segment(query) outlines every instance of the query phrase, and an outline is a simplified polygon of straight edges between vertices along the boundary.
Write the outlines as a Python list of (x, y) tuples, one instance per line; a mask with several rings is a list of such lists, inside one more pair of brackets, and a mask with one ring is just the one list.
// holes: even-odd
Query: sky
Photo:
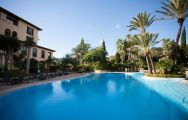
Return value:
[[(38, 44), (42, 46), (50, 48), (56, 50), (54, 54), (55, 57), (60, 58), (71, 52), (71, 49), (80, 43), (82, 36), (86, 42), (90, 43), (93, 48), (99, 46), (102, 40), (105, 40), (107, 50), (109, 55), (112, 55), (116, 53), (116, 43), (119, 38), (125, 38), (127, 34), (134, 34), (138, 32), (129, 32), (129, 28), (127, 27), (132, 17), (136, 16), (138, 13), (146, 11), (157, 17), (161, 17), (162, 15), (154, 11), (160, 10), (161, 4), (160, 2), (164, 2), (167, 0), (0, 0), (0, 6), (10, 11), (43, 29), (39, 34), (40, 39)], [(155, 22), (149, 27), (148, 31), (154, 33), (159, 33), (159, 38), (157, 39), (168, 38), (175, 39), (177, 34), (178, 26), (176, 20), (164, 20)], [(184, 23), (186, 30), (188, 26), (188, 18)]]

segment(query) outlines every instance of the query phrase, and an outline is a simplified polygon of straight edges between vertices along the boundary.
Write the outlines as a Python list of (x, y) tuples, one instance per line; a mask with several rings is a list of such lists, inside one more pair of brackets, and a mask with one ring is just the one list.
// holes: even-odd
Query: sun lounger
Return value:
[(39, 74), (38, 75), (38, 79), (41, 80), (46, 80), (47, 79), (45, 73), (41, 73)]
[(52, 78), (52, 76), (50, 72), (48, 73), (46, 73), (46, 78), (48, 79)]
[(34, 75), (26, 76), (25, 75), (25, 79), (27, 82), (35, 80), (39, 80), (38, 75), (36, 74), (32, 74)]
[(15, 78), (11, 77), (12, 76), (8, 73), (6, 73), (3, 75), (3, 79), (6, 83), (7, 81), (7, 84), (9, 84), (13, 85), (19, 83), (23, 82), (22, 81), (22, 79), (17, 78), (19, 77)]

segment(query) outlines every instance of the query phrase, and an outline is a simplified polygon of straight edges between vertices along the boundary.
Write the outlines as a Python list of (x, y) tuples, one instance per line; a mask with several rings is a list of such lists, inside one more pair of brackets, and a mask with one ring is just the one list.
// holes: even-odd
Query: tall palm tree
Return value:
[(151, 14), (146, 12), (141, 12), (143, 13), (138, 13), (137, 17), (133, 17), (131, 21), (130, 20), (130, 25), (127, 27), (129, 27), (129, 31), (136, 30), (138, 30), (142, 33), (146, 32), (146, 28), (150, 26), (155, 20), (155, 16), (151, 16)]
[(25, 42), (25, 45), (27, 49), (27, 55), (26, 68), (26, 73), (28, 74), (29, 73), (30, 65), (31, 49), (34, 45), (35, 46), (36, 43), (32, 40), (34, 39), (29, 37)]
[(125, 55), (124, 46), (124, 42), (120, 37), (116, 43), (117, 53), (119, 53), (121, 60), (122, 63), (124, 63), (125, 59)]
[(126, 49), (125, 51), (129, 52), (128, 53), (128, 60), (132, 60), (136, 58), (137, 58), (137, 49), (136, 49), (131, 46), (135, 46), (133, 45), (137, 44), (135, 40), (134, 42), (134, 38), (133, 40), (134, 36), (128, 34), (126, 37), (126, 42), (125, 40), (126, 44), (125, 50)]
[[(141, 49), (146, 49), (143, 51), (147, 51), (148, 48), (143, 44), (145, 44), (155, 38), (155, 36), (159, 37), (157, 36), (159, 35), (156, 35), (150, 34), (146, 32), (146, 29), (156, 20), (155, 16), (151, 16), (151, 14), (146, 12), (141, 12), (143, 13), (138, 13), (137, 17), (133, 17), (131, 21), (130, 20), (130, 25), (127, 27), (129, 27), (129, 31), (136, 30), (138, 30), (142, 33), (138, 35), (141, 37), (137, 39), (140, 39), (142, 44), (143, 45), (139, 45), (144, 48)], [(147, 64), (148, 66), (149, 73), (152, 73), (152, 68), (154, 71), (155, 74), (156, 72), (155, 67), (151, 57), (151, 53), (148, 52), (144, 52), (144, 54), (146, 57)], [(149, 46), (149, 43), (148, 44)]]
[(181, 33), (184, 21), (185, 21), (186, 17), (188, 17), (188, 0), (167, 0), (167, 2), (166, 3), (162, 3), (163, 6), (160, 8), (163, 10), (159, 11), (156, 12), (163, 14), (165, 17), (161, 19), (176, 19), (179, 25), (178, 34), (177, 32), (176, 40), (176, 44), (180, 43), (179, 42), (179, 40)]
[(156, 45), (156, 44), (160, 42), (161, 41), (157, 40), (158, 36), (158, 34), (150, 33), (147, 32), (134, 36), (133, 40), (134, 39), (137, 43), (138, 44), (133, 46), (136, 47), (137, 47), (139, 51), (140, 54), (144, 54), (144, 55), (146, 58), (146, 60), (148, 68), (149, 73), (152, 73), (152, 68), (153, 70), (153, 72), (156, 73), (156, 71), (153, 61), (151, 57), (151, 53), (150, 51), (152, 47)]

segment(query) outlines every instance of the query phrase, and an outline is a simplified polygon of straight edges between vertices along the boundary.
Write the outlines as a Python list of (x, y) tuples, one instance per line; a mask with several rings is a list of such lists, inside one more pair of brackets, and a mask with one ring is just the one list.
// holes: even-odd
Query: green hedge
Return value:
[(174, 78), (185, 78), (185, 74), (153, 74), (145, 73), (145, 76), (150, 77), (161, 77)]

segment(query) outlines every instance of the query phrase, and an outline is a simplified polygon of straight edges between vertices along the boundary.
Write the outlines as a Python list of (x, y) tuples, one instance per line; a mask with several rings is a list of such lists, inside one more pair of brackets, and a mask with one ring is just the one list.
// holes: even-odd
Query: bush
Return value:
[(161, 59), (160, 59), (158, 63), (157, 62), (156, 67), (159, 73), (167, 74), (168, 72), (166, 71), (170, 70), (171, 71), (172, 66), (173, 68), (173, 60), (167, 58), (163, 58)]
[[(14, 70), (7, 72), (10, 73), (11, 77), (24, 76), (29, 75), (23, 70)], [(1, 72), (0, 75), (0, 77), (4, 77), (3, 76), (5, 73), (6, 72)]]
[(47, 72), (47, 70), (45, 68), (45, 62), (44, 61), (40, 61), (39, 64), (40, 73), (41, 72)]
[(39, 62), (36, 60), (32, 58), (31, 60), (30, 58), (30, 71), (29, 69), (30, 73), (37, 73), (38, 71), (38, 66), (39, 68), (38, 64), (39, 66)]
[(57, 71), (58, 70), (58, 66), (50, 66), (50, 71)]
[(98, 62), (94, 62), (93, 65), (94, 69), (97, 70), (102, 70), (103, 68), (100, 62), (96, 61)]
[(145, 73), (145, 76), (150, 77), (160, 77), (173, 78), (185, 78), (185, 74), (153, 74)]
[(93, 71), (93, 67), (89, 65), (81, 65), (80, 67), (80, 71), (78, 72), (89, 72)]
[(171, 72), (175, 74), (180, 73), (185, 73), (185, 69), (183, 69), (183, 67), (179, 65), (176, 65), (172, 67), (172, 71)]

